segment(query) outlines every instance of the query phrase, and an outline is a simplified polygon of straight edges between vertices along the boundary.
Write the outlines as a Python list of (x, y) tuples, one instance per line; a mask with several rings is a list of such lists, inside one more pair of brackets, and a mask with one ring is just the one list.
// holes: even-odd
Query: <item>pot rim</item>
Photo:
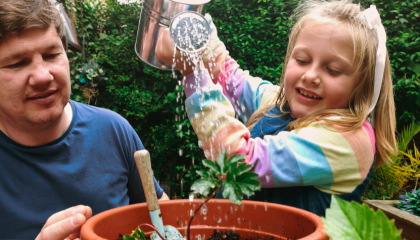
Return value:
[[(268, 207), (284, 209), (286, 211), (293, 211), (305, 217), (310, 221), (316, 226), (315, 231), (309, 235), (302, 238), (302, 240), (317, 239), (329, 239), (325, 232), (325, 226), (320, 216), (302, 209), (280, 204), (265, 202), (246, 200), (242, 200), (242, 204), (251, 205), (267, 206)], [(81, 236), (94, 236), (95, 239), (100, 240), (104, 239), (95, 234), (92, 230), (99, 221), (120, 211), (124, 211), (133, 208), (137, 208), (144, 205), (147, 209), (147, 203), (145, 202), (143, 203), (138, 203), (114, 208), (97, 214), (88, 219), (82, 227), (81, 232), (80, 231)], [(178, 199), (176, 200), (160, 201), (159, 204), (160, 206), (185, 203), (189, 203), (189, 199)], [(206, 204), (218, 204), (216, 203), (228, 204), (226, 203), (233, 204), (227, 199), (212, 199)], [(202, 203), (202, 199), (196, 199), (191, 202), (198, 204)]]

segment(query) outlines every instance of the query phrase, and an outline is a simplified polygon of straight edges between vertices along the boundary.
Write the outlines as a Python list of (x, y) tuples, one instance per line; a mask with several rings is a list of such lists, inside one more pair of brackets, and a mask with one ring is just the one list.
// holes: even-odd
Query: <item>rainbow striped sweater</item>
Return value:
[[(185, 103), (189, 119), (199, 139), (203, 144), (203, 149), (207, 158), (215, 159), (221, 150), (226, 149), (230, 155), (238, 153), (248, 155), (246, 162), (254, 165), (253, 171), (259, 174), (263, 188), (310, 187), (313, 192), (339, 195), (352, 194), (359, 187), (356, 196), (351, 196), (351, 200), (359, 200), (368, 180), (368, 174), (373, 164), (375, 149), (375, 140), (373, 127), (367, 121), (358, 129), (346, 132), (337, 131), (338, 127), (321, 122), (314, 122), (299, 130), (287, 131), (286, 126), (293, 118), (289, 115), (282, 117), (263, 117), (250, 132), (235, 116), (246, 122), (255, 111), (261, 107), (274, 102), (280, 87), (269, 82), (249, 75), (248, 71), (242, 71), (233, 59), (228, 58), (225, 65), (225, 72), (218, 76), (216, 85), (210, 80), (207, 71), (202, 71), (200, 75), (201, 92), (196, 92), (196, 80), (193, 74), (187, 76), (183, 83), (187, 98)], [(277, 107), (269, 111), (269, 115), (277, 115), (282, 114)]]

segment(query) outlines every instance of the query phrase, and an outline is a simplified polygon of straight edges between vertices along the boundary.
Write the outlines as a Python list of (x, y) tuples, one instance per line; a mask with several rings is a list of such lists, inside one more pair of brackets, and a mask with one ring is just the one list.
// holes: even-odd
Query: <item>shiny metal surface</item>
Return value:
[(173, 17), (170, 24), (169, 28), (170, 34), (171, 39), (175, 46), (180, 49), (187, 52), (195, 52), (202, 51), (206, 47), (208, 42), (210, 38), (209, 31), (209, 25), (206, 19), (201, 15), (195, 12), (188, 11), (182, 12)]
[(186, 11), (192, 11), (204, 15), (206, 10), (206, 4), (211, 1), (209, 0), (143, 0), (142, 4), (135, 47), (135, 51), (139, 58), (148, 64), (156, 68), (164, 70), (172, 70), (172, 67), (165, 64), (156, 57), (155, 52), (156, 43), (159, 35), (164, 29), (168, 27), (172, 18), (179, 13)]

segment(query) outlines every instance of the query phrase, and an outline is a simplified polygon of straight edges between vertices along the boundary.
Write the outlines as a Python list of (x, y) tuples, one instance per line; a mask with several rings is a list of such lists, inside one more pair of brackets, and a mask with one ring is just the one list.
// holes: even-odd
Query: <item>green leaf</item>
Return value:
[(201, 177), (206, 178), (210, 177), (210, 175), (209, 171), (203, 170), (196, 170), (196, 173), (201, 176)]
[(247, 165), (247, 164), (243, 162), (241, 163), (237, 166), (238, 167), (231, 169), (234, 171), (232, 171), (235, 176), (237, 176), (247, 172), (254, 167), (252, 166), (254, 165)]
[(241, 189), (246, 189), (241, 191), (243, 191), (245, 195), (251, 196), (254, 195), (253, 193), (251, 194), (244, 192), (247, 191), (253, 191), (251, 192), (257, 191), (261, 189), (261, 182), (257, 180), (249, 179), (245, 179), (242, 181), (236, 181), (237, 184), (240, 185)]
[(135, 238), (133, 236), (129, 235), (124, 235), (123, 238), (125, 240), (135, 240)]
[(214, 181), (206, 179), (199, 179), (195, 181), (191, 187), (191, 191), (192, 190), (201, 194), (201, 195), (208, 196), (211, 192), (212, 189), (216, 187), (216, 183)]
[(236, 166), (237, 163), (244, 159), (248, 156), (240, 154), (236, 154), (236, 155), (231, 156), (225, 165), (223, 169), (223, 172), (225, 172), (229, 170), (230, 167), (232, 169), (233, 166)]
[(326, 228), (326, 232), (331, 239), (335, 240), (343, 240), (347, 239), (356, 240), (358, 239), (363, 240), (388, 239), (386, 240), (401, 239), (401, 231), (397, 230), (393, 222), (388, 219), (384, 213), (380, 210), (376, 212), (370, 208), (366, 204), (361, 205), (355, 202), (350, 203), (339, 198), (333, 195), (330, 208), (326, 210), (326, 217), (322, 219)]
[(224, 198), (229, 198), (231, 202), (239, 205), (242, 203), (241, 201), (243, 197), (242, 191), (241, 190), (239, 186), (235, 183), (227, 181), (226, 180), (223, 184), (223, 189), (222, 194)]
[(203, 162), (203, 165), (207, 167), (212, 171), (219, 174), (222, 174), (219, 167), (218, 168), (217, 164), (210, 160), (206, 159), (205, 159), (201, 162)]
[(253, 180), (258, 178), (260, 176), (256, 173), (252, 172), (247, 172), (245, 173), (244, 173), (236, 177), (236, 181), (239, 182), (241, 182), (247, 179), (251, 179)]
[[(218, 155), (217, 159), (217, 163), (219, 166), (220, 170), (224, 170), (225, 163), (226, 163), (227, 155), (227, 151), (225, 150), (223, 151)], [(226, 171), (222, 171), (224, 172)]]

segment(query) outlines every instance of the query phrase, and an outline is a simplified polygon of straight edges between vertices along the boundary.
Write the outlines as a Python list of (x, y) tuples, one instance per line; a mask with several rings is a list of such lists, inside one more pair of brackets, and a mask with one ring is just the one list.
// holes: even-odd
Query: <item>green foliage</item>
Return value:
[[(85, 0), (72, 5), (71, 1), (66, 1), (68, 11), (75, 12), (78, 20), (76, 25), (80, 42), (84, 42), (85, 59), (82, 54), (69, 51), (68, 53), (72, 83), (72, 92), (71, 99), (88, 104), (88, 100), (83, 98), (79, 70), (86, 63), (93, 60), (100, 65), (107, 79), (94, 88), (100, 91), (95, 100), (89, 103), (101, 107), (115, 111), (128, 120), (138, 134), (144, 146), (150, 152), (155, 176), (160, 182), (169, 182), (174, 190), (173, 195), (180, 190), (180, 181), (184, 177), (185, 189), (189, 188), (193, 180), (185, 176), (190, 173), (196, 179), (194, 159), (202, 159), (204, 155), (202, 150), (198, 146), (198, 140), (183, 110), (185, 98), (182, 87), (177, 82), (183, 78), (172, 79), (171, 72), (155, 69), (140, 60), (136, 54), (134, 49), (141, 7), (140, 3), (121, 4), (116, 0), (97, 1), (93, 0)], [(185, 172), (179, 173), (175, 166), (184, 166)], [(200, 161), (196, 161), (196, 165), (201, 165)], [(183, 154), (179, 153), (182, 148)]]
[(145, 234), (140, 228), (140, 226), (138, 226), (133, 232), (132, 230), (132, 234), (128, 235), (125, 235), (121, 238), (124, 240), (146, 240), (146, 238)]
[(391, 157), (392, 162), (388, 165), (384, 165), (374, 171), (372, 174), (370, 182), (363, 196), (364, 199), (397, 199), (401, 192), (406, 191), (411, 188), (415, 188), (412, 179), (418, 177), (420, 172), (420, 155), (415, 145), (413, 145), (413, 150), (407, 150), (409, 145), (413, 138), (420, 130), (420, 122), (414, 123), (404, 128), (399, 138), (397, 139), (399, 154)]
[(259, 175), (252, 172), (248, 172), (254, 165), (248, 165), (242, 160), (246, 158), (246, 156), (240, 154), (234, 155), (227, 159), (227, 151), (225, 150), (220, 153), (216, 161), (206, 160), (208, 159), (203, 160), (204, 169), (195, 171), (201, 176), (201, 179), (196, 180), (191, 187), (194, 192), (204, 196), (207, 196), (211, 194), (214, 196), (223, 184), (223, 189), (222, 193), (224, 198), (229, 198), (231, 202), (240, 205), (244, 195), (253, 196), (254, 192), (261, 189), (261, 181), (256, 180)]
[(397, 230), (392, 220), (391, 222), (381, 210), (376, 211), (376, 212), (364, 204), (362, 205), (355, 202), (350, 203), (332, 195), (331, 205), (330, 208), (326, 210), (326, 217), (321, 218), (325, 225), (327, 235), (332, 239), (343, 240), (347, 239), (352, 240), (360, 239), (361, 240), (390, 239), (388, 240), (397, 239), (401, 239), (401, 230)]
[[(97, 106), (113, 110), (127, 119), (139, 135), (145, 147), (150, 152), (155, 175), (158, 180), (171, 183), (179, 193), (181, 179), (187, 189), (198, 176), (195, 171), (202, 166), (200, 161), (193, 162), (204, 157), (203, 152), (198, 145), (198, 140), (182, 108), (185, 98), (182, 94), (183, 90), (178, 83), (182, 78), (179, 74), (176, 80), (171, 77), (171, 73), (155, 69), (142, 62), (135, 53), (134, 49), (141, 7), (139, 3), (121, 4), (116, 0), (97, 1), (93, 0), (83, 0), (73, 6), (71, 1), (65, 1), (67, 10), (75, 12), (78, 20), (76, 25), (80, 42), (84, 42), (85, 57), (80, 53), (68, 52), (72, 85), (71, 99), (87, 103), (88, 99), (83, 99), (78, 69), (93, 58), (103, 69), (107, 80), (98, 85), (99, 94), (93, 103)], [(257, 76), (274, 83), (278, 83), (283, 66), (291, 23), (288, 18), (300, 1), (296, 0), (285, 1), (281, 0), (212, 0), (208, 5), (207, 10), (212, 16), (218, 31), (218, 35), (225, 44), (231, 55), (239, 63), (241, 68), (250, 71), (251, 75)], [(420, 120), (420, 83), (419, 79), (420, 61), (420, 0), (386, 1), (368, 0), (361, 3), (366, 7), (374, 3), (381, 13), (381, 17), (387, 32), (387, 45), (392, 67), (398, 123), (399, 129), (411, 122)], [(179, 155), (179, 149), (183, 149), (183, 154)], [(182, 170), (177, 170), (174, 166), (179, 166)]]
[(397, 205), (397, 208), (403, 210), (420, 217), (420, 190), (415, 190), (414, 188), (411, 192), (407, 192), (400, 196), (401, 200), (400, 199)]
[(298, 0), (292, 0), (287, 1), (277, 0), (270, 0), (266, 1), (256, 0), (249, 1), (237, 0), (212, 0), (208, 7), (208, 11), (211, 15), (217, 28), (219, 38), (224, 42), (230, 54), (240, 65), (242, 69), (246, 69), (250, 71), (251, 75), (258, 76), (274, 83), (278, 83), (280, 78), (287, 46), (288, 42), (288, 35), (290, 24), (289, 17), (291, 12), (297, 6)]
[(389, 54), (392, 70), (392, 74), (394, 82), (394, 87), (398, 126), (400, 128), (414, 121), (420, 121), (420, 28), (420, 0), (384, 1), (373, 0), (364, 2), (363, 5), (368, 6), (368, 4), (375, 4), (380, 12), (382, 22), (387, 32), (387, 47)]

